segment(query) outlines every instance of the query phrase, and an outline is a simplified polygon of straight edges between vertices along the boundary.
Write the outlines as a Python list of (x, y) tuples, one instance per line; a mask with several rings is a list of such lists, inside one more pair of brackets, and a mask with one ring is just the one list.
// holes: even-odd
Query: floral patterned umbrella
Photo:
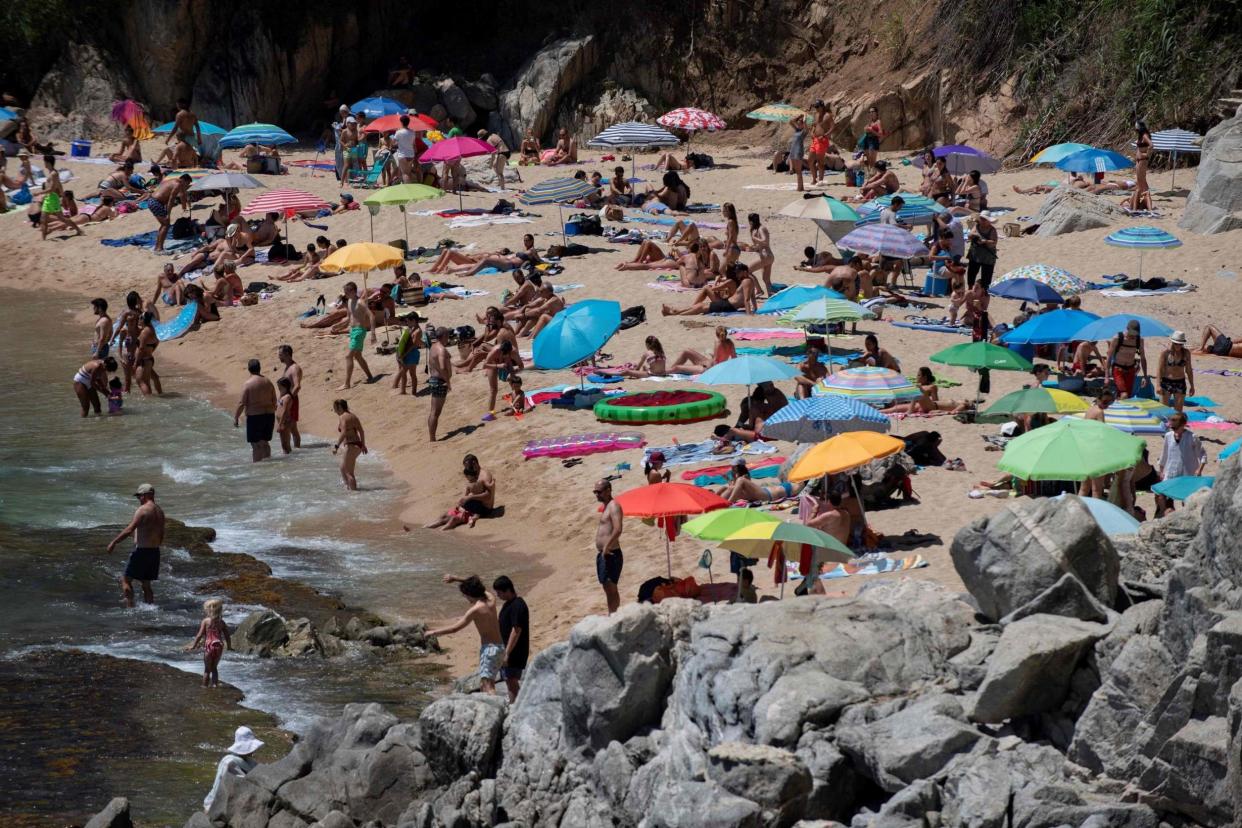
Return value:
[(710, 112), (692, 107), (683, 107), (671, 111), (659, 117), (656, 122), (663, 126), (690, 131), (714, 131), (726, 129), (726, 123), (722, 118)]
[(996, 284), (1017, 279), (1030, 279), (1047, 285), (1063, 297), (1085, 293), (1089, 288), (1085, 281), (1063, 269), (1043, 264), (1033, 264), (1019, 267), (1006, 273), (992, 284)]

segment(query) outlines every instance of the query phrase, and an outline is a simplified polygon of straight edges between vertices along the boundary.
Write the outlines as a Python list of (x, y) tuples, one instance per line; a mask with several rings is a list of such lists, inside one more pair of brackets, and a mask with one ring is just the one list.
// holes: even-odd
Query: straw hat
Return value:
[(226, 752), (240, 756), (247, 756), (254, 753), (264, 746), (264, 742), (258, 739), (250, 728), (245, 726), (239, 726), (235, 732), (235, 741)]
[(1182, 331), (1174, 331), (1170, 337), (1170, 342), (1184, 346), (1187, 344), (1187, 339), (1186, 334)]

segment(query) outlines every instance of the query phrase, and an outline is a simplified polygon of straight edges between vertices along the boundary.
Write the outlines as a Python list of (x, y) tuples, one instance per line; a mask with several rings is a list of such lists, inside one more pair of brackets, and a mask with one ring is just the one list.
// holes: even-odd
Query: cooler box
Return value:
[(941, 271), (939, 272), (929, 272), (925, 278), (923, 292), (925, 296), (937, 297), (949, 295), (949, 278)]
[(579, 224), (575, 221), (569, 221), (564, 224), (564, 232), (566, 236), (574, 236), (579, 235)]
[(89, 157), (91, 152), (92, 142), (88, 140), (73, 140), (70, 144), (70, 153), (71, 157)]

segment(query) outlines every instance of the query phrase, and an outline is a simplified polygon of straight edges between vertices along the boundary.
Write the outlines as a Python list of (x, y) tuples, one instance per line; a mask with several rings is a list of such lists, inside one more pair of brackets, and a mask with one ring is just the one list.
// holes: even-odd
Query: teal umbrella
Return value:
[[(200, 120), (198, 124), (201, 134), (206, 135), (222, 135), (226, 134), (227, 130), (214, 124)], [(158, 134), (165, 134), (171, 132), (175, 127), (175, 122), (168, 122), (152, 129), (152, 132)]]
[[(1078, 497), (1077, 499), (1086, 507), (1105, 534), (1111, 537), (1122, 535), (1134, 534), (1138, 532), (1141, 523), (1137, 519), (1117, 506), (1107, 501), (1091, 497)], [(1061, 500), (1072, 496), (1063, 494), (1054, 499)]]
[(698, 376), (697, 381), (710, 385), (754, 385), (768, 381), (775, 381), (792, 378), (798, 375), (799, 371), (791, 365), (765, 357), (752, 355), (743, 355), (721, 362)]
[(548, 369), (566, 368), (591, 357), (604, 345), (619, 328), (621, 319), (621, 307), (619, 302), (595, 299), (590, 299), (577, 302), (556, 314), (549, 323), (535, 338), (533, 345), (534, 363), (536, 367)]
[(1153, 492), (1175, 500), (1185, 501), (1193, 494), (1201, 489), (1210, 488), (1214, 485), (1215, 477), (1211, 476), (1180, 476), (1165, 480), (1152, 486)]

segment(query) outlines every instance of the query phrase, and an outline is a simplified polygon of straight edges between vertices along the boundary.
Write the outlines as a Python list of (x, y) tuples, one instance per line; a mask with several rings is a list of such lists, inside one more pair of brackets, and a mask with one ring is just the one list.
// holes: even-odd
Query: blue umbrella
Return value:
[(1125, 156), (1113, 151), (1092, 148), (1069, 155), (1056, 162), (1055, 166), (1059, 169), (1071, 172), (1088, 173), (1102, 173), (1134, 167), (1134, 162)]
[(769, 313), (780, 312), (799, 307), (818, 298), (847, 299), (844, 295), (836, 291), (821, 285), (792, 285), (774, 294), (759, 307), (758, 313)]
[(360, 100), (352, 105), (351, 112), (355, 114), (365, 114), (367, 118), (372, 120), (387, 115), (405, 114), (409, 110), (407, 106), (393, 99), (385, 97), (369, 97)]
[(620, 302), (594, 299), (577, 302), (556, 314), (546, 327), (536, 336), (533, 345), (534, 363), (538, 368), (559, 369), (568, 367), (591, 357), (604, 345), (619, 328), (621, 319)]
[(274, 146), (284, 144), (295, 143), (296, 139), (286, 131), (274, 125), (261, 123), (252, 123), (233, 128), (220, 139), (219, 144), (220, 148), (235, 148), (244, 146), (251, 143)]
[[(948, 145), (939, 147), (933, 149), (933, 156), (938, 159), (944, 158), (949, 172), (954, 175), (963, 175), (977, 169), (980, 173), (987, 174), (997, 172), (1001, 167), (1001, 162), (982, 150), (965, 145)], [(913, 165), (920, 168), (925, 164), (922, 153), (913, 159)]]
[[(1105, 534), (1111, 537), (1119, 535), (1134, 534), (1139, 530), (1140, 524), (1138, 520), (1124, 510), (1108, 501), (1090, 497), (1080, 497), (1079, 499), (1087, 509)], [(1064, 499), (1067, 495), (1061, 494), (1054, 499)]]
[(994, 284), (989, 289), (989, 293), (999, 297), (1029, 302), (1061, 304), (1065, 301), (1062, 296), (1050, 286), (1034, 279), (1024, 278), (1005, 280)]
[(1045, 149), (1031, 158), (1031, 164), (1054, 164), (1071, 155), (1094, 148), (1090, 145), (1072, 142), (1055, 144)]
[(1137, 320), (1140, 324), (1140, 335), (1147, 337), (1164, 337), (1173, 334), (1173, 329), (1167, 325), (1152, 318), (1134, 314), (1114, 314), (1088, 323), (1078, 330), (1072, 338), (1076, 340), (1099, 341), (1107, 340), (1124, 331), (1131, 320)]
[(764, 382), (794, 378), (800, 372), (791, 365), (765, 357), (753, 355), (744, 355), (729, 359), (717, 364), (700, 375), (697, 379), (700, 383), (711, 385), (755, 385)]
[(763, 431), (766, 438), (803, 443), (818, 443), (836, 434), (851, 431), (869, 430), (883, 433), (889, 430), (890, 419), (867, 403), (835, 394), (820, 396), (790, 402), (765, 421)]
[(17, 120), (19, 116), (16, 112), (8, 108), (0, 107), (0, 120)]
[[(200, 120), (198, 124), (201, 134), (206, 135), (223, 135), (227, 132), (224, 128), (214, 124)], [(168, 122), (152, 129), (152, 132), (158, 134), (165, 134), (171, 132), (175, 126), (175, 122)]]
[(1212, 476), (1180, 476), (1165, 480), (1152, 486), (1152, 491), (1174, 500), (1179, 500), (1183, 501), (1187, 499), (1198, 490), (1212, 487), (1216, 478)]
[(1003, 335), (999, 341), (1004, 345), (1019, 344), (1058, 344), (1072, 341), (1079, 330), (1089, 323), (1098, 319), (1097, 315), (1080, 310), (1061, 308), (1056, 310), (1035, 315), (1026, 322)]
[(1218, 461), (1223, 461), (1234, 454), (1236, 454), (1242, 447), (1242, 438), (1239, 438), (1228, 445), (1218, 454)]
[(1142, 278), (1143, 258), (1144, 252), (1149, 249), (1167, 249), (1181, 246), (1182, 242), (1170, 233), (1159, 228), (1148, 226), (1137, 226), (1116, 231), (1106, 236), (1105, 241), (1109, 245), (1121, 247), (1134, 248), (1139, 249), (1139, 278)]

